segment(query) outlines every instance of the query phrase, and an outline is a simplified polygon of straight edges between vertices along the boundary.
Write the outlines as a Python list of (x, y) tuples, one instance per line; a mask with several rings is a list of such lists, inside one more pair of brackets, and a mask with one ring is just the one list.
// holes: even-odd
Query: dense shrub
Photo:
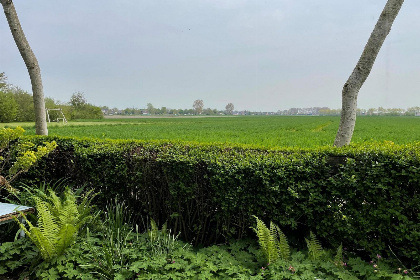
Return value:
[(22, 181), (29, 182), (66, 178), (78, 185), (88, 185), (100, 193), (96, 202), (100, 205), (105, 205), (107, 200), (119, 196), (130, 206), (136, 216), (149, 215), (161, 225), (166, 221), (171, 228), (182, 233), (182, 238), (197, 244), (211, 244), (232, 238), (240, 238), (251, 233), (250, 226), (254, 224), (253, 215), (280, 225), (294, 247), (304, 246), (304, 238), (311, 230), (325, 243), (335, 247), (342, 243), (344, 247), (367, 255), (390, 254), (391, 250), (403, 260), (416, 264), (420, 263), (420, 197), (419, 192), (420, 144), (399, 146), (389, 142), (371, 145), (336, 148), (268, 150), (237, 146), (205, 145), (191, 143), (100, 140), (51, 137), (32, 137), (31, 141), (38, 142), (55, 140), (59, 147), (35, 170), (31, 170)]

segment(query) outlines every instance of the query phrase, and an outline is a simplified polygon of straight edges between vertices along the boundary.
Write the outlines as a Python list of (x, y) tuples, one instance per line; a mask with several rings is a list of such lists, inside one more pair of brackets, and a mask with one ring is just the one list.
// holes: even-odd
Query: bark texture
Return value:
[(31, 81), (34, 102), (35, 116), (36, 134), (41, 135), (48, 135), (48, 131), (47, 127), (45, 105), (41, 75), (41, 73), (39, 65), (35, 55), (30, 46), (25, 36), (12, 0), (0, 0), (4, 10), (12, 35), (28, 70)]
[(387, 36), (391, 30), (392, 25), (400, 10), (403, 4), (404, 0), (388, 0), (381, 14), (358, 62), (352, 73), (344, 85), (342, 92), (342, 107), (340, 125), (334, 142), (334, 146), (341, 147), (350, 143), (353, 133), (356, 121), (357, 97), (360, 89), (369, 75), (378, 54)]

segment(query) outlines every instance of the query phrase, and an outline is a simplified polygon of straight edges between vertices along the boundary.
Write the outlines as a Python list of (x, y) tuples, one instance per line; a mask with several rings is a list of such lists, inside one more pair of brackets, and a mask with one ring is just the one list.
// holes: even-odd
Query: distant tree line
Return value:
[(176, 115), (174, 116), (183, 115), (203, 115), (207, 116), (216, 115), (230, 115), (234, 114), (234, 104), (230, 103), (226, 105), (225, 111), (214, 109), (208, 108), (204, 108), (204, 101), (199, 99), (194, 101), (192, 108), (188, 109), (173, 109), (165, 107), (155, 108), (151, 103), (147, 103), (146, 108), (127, 108), (122, 110), (117, 108), (110, 108), (106, 106), (102, 106), (102, 111), (104, 115)]
[[(8, 83), (5, 73), (0, 73), (0, 122), (31, 122), (35, 121), (35, 116), (33, 96), (29, 93), (17, 86)], [(96, 119), (103, 118), (101, 108), (88, 103), (82, 92), (75, 92), (72, 96), (69, 102), (63, 102), (57, 101), (51, 98), (45, 98), (45, 104), (47, 109), (61, 109), (67, 120), (78, 119)], [(55, 120), (59, 117), (57, 110), (50, 113), (51, 122)]]
[[(420, 116), (420, 106), (415, 106), (407, 109), (395, 108), (386, 108), (382, 107), (365, 109), (359, 108), (355, 111), (358, 116), (364, 116), (362, 115), (369, 116)], [(339, 116), (341, 113), (341, 109), (331, 109), (327, 107), (311, 107), (309, 108), (291, 108), (287, 110), (279, 111), (275, 114), (280, 115), (287, 115), (291, 116), (296, 115), (335, 116)]]
[[(110, 108), (106, 106), (102, 107), (102, 111), (104, 115), (121, 115), (125, 116), (144, 115), (144, 116), (151, 115), (159, 116), (160, 115), (186, 116), (199, 115), (205, 116), (218, 115), (278, 115), (293, 116), (297, 115), (316, 116), (340, 116), (341, 112), (341, 109), (331, 109), (327, 107), (294, 108), (286, 110), (280, 110), (276, 112), (264, 111), (250, 111), (246, 110), (240, 111), (234, 111), (234, 105), (230, 103), (226, 105), (225, 110), (220, 110), (208, 108), (206, 109), (200, 107), (188, 109), (173, 109), (166, 107), (156, 108), (149, 102), (146, 107), (142, 109), (136, 108), (125, 108), (127, 109)], [(357, 116), (420, 116), (420, 106), (415, 106), (407, 109), (395, 108), (386, 108), (382, 107), (365, 109), (357, 109)], [(196, 106), (200, 105), (200, 103), (195, 103)]]
[[(362, 109), (358, 108), (356, 111), (356, 115), (361, 116), (365, 115), (366, 116), (416, 116), (420, 115), (420, 107), (418, 106), (414, 106), (416, 107), (411, 107), (406, 109), (396, 108), (388, 108), (380, 107), (376, 108)], [(326, 108), (328, 109), (323, 109), (319, 110), (319, 115), (340, 115), (342, 110), (338, 109), (330, 109)]]

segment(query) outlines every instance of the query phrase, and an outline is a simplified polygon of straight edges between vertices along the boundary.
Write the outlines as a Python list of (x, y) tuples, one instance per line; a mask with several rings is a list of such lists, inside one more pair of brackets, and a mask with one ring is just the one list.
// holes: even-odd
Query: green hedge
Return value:
[(420, 264), (420, 196), (419, 192), (420, 144), (399, 146), (389, 142), (377, 144), (339, 148), (265, 150), (242, 146), (205, 145), (194, 143), (98, 140), (51, 137), (27, 137), (37, 143), (55, 140), (60, 147), (22, 179), (27, 182), (50, 181), (65, 177), (77, 185), (88, 185), (100, 192), (97, 203), (102, 206), (108, 200), (118, 196), (127, 201), (139, 223), (142, 216), (148, 215), (160, 223), (167, 221), (173, 230), (181, 232), (184, 239), (201, 245), (221, 242), (230, 238), (240, 238), (251, 234), (250, 229), (254, 222), (252, 214), (277, 224), (287, 233), (295, 248), (311, 230), (330, 246), (337, 246), (341, 243), (346, 248), (368, 254), (390, 254), (390, 249), (400, 258), (413, 264)]

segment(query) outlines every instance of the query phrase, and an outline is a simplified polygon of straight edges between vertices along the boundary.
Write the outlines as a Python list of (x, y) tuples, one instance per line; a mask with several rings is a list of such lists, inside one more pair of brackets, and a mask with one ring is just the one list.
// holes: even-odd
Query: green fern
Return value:
[(290, 258), (290, 247), (287, 241), (287, 238), (277, 225), (275, 225), (276, 229), (277, 229), (278, 239), (277, 246), (280, 259), (287, 260)]
[(170, 258), (177, 245), (177, 240), (180, 234), (172, 234), (171, 229), (167, 229), (167, 223), (165, 222), (162, 226), (160, 231), (156, 223), (153, 219), (150, 219), (150, 228), (147, 232), (149, 238), (147, 243), (149, 256), (158, 256), (165, 255), (167, 259)]
[(257, 227), (252, 229), (256, 232), (258, 237), (258, 241), (263, 254), (266, 259), (267, 263), (272, 263), (280, 259), (286, 260), (290, 258), (290, 248), (287, 242), (286, 236), (282, 232), (279, 227), (272, 222), (270, 222), (270, 228), (268, 228), (263, 221), (258, 218), (259, 217), (254, 216), (257, 222)]
[[(163, 224), (161, 229), (160, 231), (156, 223), (153, 219), (150, 219), (150, 230), (148, 230), (148, 233), (150, 241), (153, 242), (157, 241), (158, 239), (163, 237), (163, 238), (167, 237), (168, 234), (167, 225), (166, 223)], [(170, 233), (169, 234), (170, 236)]]
[[(75, 240), (80, 228), (92, 218), (85, 209), (82, 216), (80, 215), (74, 194), (68, 189), (64, 192), (64, 196), (62, 199), (57, 196), (54, 191), (48, 189), (48, 194), (38, 190), (36, 194), (32, 196), (37, 212), (37, 226), (35, 226), (22, 214), (29, 228), (15, 218), (21, 228), (34, 243), (39, 250), (42, 258), (45, 260), (49, 260), (54, 257), (60, 256)], [(87, 205), (82, 206), (86, 207)]]
[(156, 240), (158, 235), (159, 231), (158, 227), (156, 223), (152, 218), (150, 221), (150, 228), (151, 226), (150, 230), (148, 230), (149, 239), (153, 242)]
[(307, 242), (308, 252), (308, 256), (310, 260), (316, 261), (321, 260), (321, 259), (325, 254), (325, 253), (320, 243), (317, 239), (315, 235), (314, 235), (311, 230), (310, 234), (310, 238), (309, 240), (305, 238), (306, 244)]
[(334, 264), (337, 266), (343, 266), (344, 263), (343, 258), (343, 253), (342, 244), (337, 248), (337, 252), (334, 258)]

